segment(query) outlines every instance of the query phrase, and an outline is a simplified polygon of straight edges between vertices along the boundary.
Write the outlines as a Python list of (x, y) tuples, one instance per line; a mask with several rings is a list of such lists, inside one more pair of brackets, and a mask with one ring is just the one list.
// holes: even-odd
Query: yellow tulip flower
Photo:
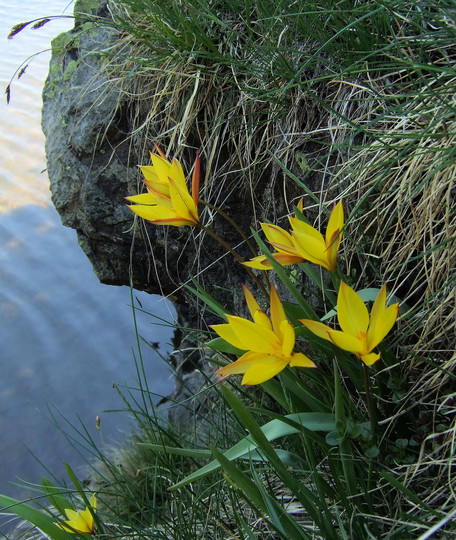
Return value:
[[(272, 254), (276, 261), (283, 266), (294, 264), (301, 262), (305, 262), (305, 259), (299, 255), (293, 244), (291, 234), (278, 226), (266, 223), (261, 223), (262, 230), (270, 244), (277, 249), (277, 253)], [(262, 270), (269, 270), (273, 268), (266, 256), (262, 255), (250, 259), (252, 260), (242, 263), (246, 266)]]
[(75, 511), (71, 509), (65, 509), (65, 513), (68, 519), (67, 521), (59, 524), (61, 528), (70, 533), (86, 533), (93, 534), (95, 529), (93, 514), (96, 510), (96, 496), (93, 494), (89, 501), (91, 510), (87, 507), (82, 511)]
[(264, 313), (248, 288), (244, 286), (244, 292), (247, 304), (253, 321), (233, 315), (227, 315), (228, 323), (211, 326), (219, 336), (232, 345), (245, 352), (238, 360), (219, 369), (215, 372), (222, 375), (222, 379), (232, 374), (244, 374), (241, 384), (248, 385), (260, 384), (272, 378), (287, 366), (311, 368), (316, 366), (307, 356), (299, 352), (293, 352), (295, 341), (295, 334), (292, 324), (287, 320), (282, 304), (274, 286), (272, 284), (270, 298), (270, 318)]
[(393, 304), (386, 308), (386, 285), (383, 285), (372, 307), (370, 315), (366, 306), (360, 296), (347, 284), (341, 282), (337, 303), (337, 317), (341, 330), (335, 330), (320, 322), (306, 319), (299, 320), (303, 325), (316, 335), (333, 343), (340, 348), (354, 354), (368, 366), (373, 364), (380, 359), (380, 354), (371, 351), (384, 339), (393, 326), (398, 316), (399, 304)]
[(291, 237), (293, 245), (299, 255), (308, 261), (321, 266), (332, 272), (336, 271), (337, 267), (337, 256), (342, 236), (342, 232), (344, 221), (344, 215), (342, 203), (340, 200), (334, 207), (330, 215), (326, 232), (325, 237), (313, 227), (295, 217), (289, 219), (292, 229)]
[(144, 182), (147, 188), (147, 193), (134, 196), (126, 197), (128, 201), (136, 204), (127, 207), (139, 216), (157, 225), (188, 226), (198, 225), (200, 222), (197, 209), (199, 188), (200, 166), (199, 156), (196, 157), (192, 183), (192, 196), (189, 192), (185, 180), (185, 176), (180, 162), (175, 158), (171, 163), (157, 146), (158, 155), (151, 153), (152, 166), (141, 166), (145, 178)]
[[(292, 229), (291, 234), (280, 227), (274, 225), (263, 223), (261, 225), (267, 239), (278, 252), (272, 254), (277, 262), (284, 266), (307, 261), (320, 265), (330, 271), (335, 271), (337, 267), (337, 257), (342, 235), (344, 216), (341, 200), (333, 209), (330, 216), (325, 237), (313, 227), (296, 217), (289, 218)], [(266, 256), (260, 255), (243, 264), (253, 268), (264, 270), (273, 269)], [(302, 211), (302, 201), (297, 207)]]

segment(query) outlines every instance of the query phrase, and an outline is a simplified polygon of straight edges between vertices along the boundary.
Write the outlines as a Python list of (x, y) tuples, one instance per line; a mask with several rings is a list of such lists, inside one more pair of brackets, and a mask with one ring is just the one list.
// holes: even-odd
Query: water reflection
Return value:
[[(51, 203), (45, 166), (44, 139), (40, 127), (41, 91), (48, 66), (49, 55), (36, 58), (22, 79), (13, 83), (10, 106), (0, 102), (0, 141), (2, 156), (0, 163), (0, 419), (0, 459), (0, 492), (12, 496), (24, 494), (10, 483), (20, 479), (38, 483), (43, 469), (27, 447), (55, 474), (63, 473), (63, 460), (77, 466), (81, 459), (48, 420), (48, 405), (52, 403), (71, 424), (78, 425), (80, 419), (93, 437), (101, 443), (95, 424), (95, 416), (101, 416), (104, 439), (108, 444), (120, 439), (130, 428), (126, 414), (104, 414), (103, 410), (122, 409), (123, 403), (112, 386), (114, 382), (135, 385), (136, 374), (132, 351), (135, 341), (130, 304), (130, 292), (127, 287), (118, 288), (101, 285), (77, 243), (75, 232), (63, 227)], [(15, 70), (28, 55), (49, 46), (50, 37), (70, 26), (62, 21), (52, 23), (37, 31), (26, 30), (11, 41), (1, 38), (0, 85), (4, 88)], [(45, 3), (34, 1), (19, 4), (0, 0), (0, 34), (5, 37), (13, 25), (24, 20), (61, 12), (69, 2), (52, 0)], [(173, 382), (166, 364), (150, 349), (146, 349), (144, 355), (152, 392), (162, 395), (170, 393)], [(159, 342), (164, 354), (172, 337), (172, 328), (152, 325), (151, 317), (139, 315), (139, 332), (151, 342)], [(136, 293), (145, 309), (169, 320), (173, 317), (173, 309), (157, 297)]]

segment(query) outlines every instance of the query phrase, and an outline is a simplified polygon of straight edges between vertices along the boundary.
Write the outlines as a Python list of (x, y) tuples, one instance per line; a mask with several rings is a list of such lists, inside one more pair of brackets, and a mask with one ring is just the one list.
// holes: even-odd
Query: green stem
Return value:
[(244, 240), (254, 256), (255, 258), (258, 254), (258, 252), (245, 233), (231, 217), (219, 208), (207, 202), (200, 199), (199, 202), (204, 205), (213, 210), (232, 225)]
[(364, 376), (364, 381), (368, 411), (370, 421), (371, 429), (371, 435), (373, 444), (376, 444), (377, 438), (377, 423), (375, 409), (372, 397), (368, 367), (363, 362)]
[(330, 272), (331, 279), (335, 288), (336, 294), (338, 293), (340, 287), (341, 277), (339, 274), (340, 273), (336, 270), (335, 272)]
[[(199, 228), (213, 238), (238, 260), (241, 264), (245, 262), (242, 256), (238, 253), (222, 238), (216, 233), (202, 224), (198, 224)], [(247, 272), (252, 279), (257, 285), (261, 291), (264, 295), (266, 299), (269, 299), (269, 294), (261, 282), (258, 278), (249, 267), (244, 267)]]
[[(351, 444), (349, 438), (345, 435), (339, 446), (343, 472), (347, 486), (349, 495), (355, 495), (357, 491), (355, 481), (356, 477), (354, 468)], [(336, 426), (338, 423), (346, 427), (345, 407), (343, 401), (343, 390), (336, 358), (334, 358), (333, 366), (334, 372), (335, 407)]]

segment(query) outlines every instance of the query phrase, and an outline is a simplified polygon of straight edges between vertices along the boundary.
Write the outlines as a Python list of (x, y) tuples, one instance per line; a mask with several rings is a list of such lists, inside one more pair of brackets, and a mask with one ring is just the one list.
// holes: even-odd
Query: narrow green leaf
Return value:
[(211, 450), (201, 449), (184, 448), (174, 447), (165, 445), (150, 443), (137, 443), (137, 446), (141, 446), (146, 447), (156, 452), (160, 452), (164, 453), (184, 456), (193, 458), (197, 459), (206, 458), (210, 458), (212, 454)]
[(274, 448), (269, 441), (251, 413), (239, 398), (230, 390), (226, 386), (222, 386), (222, 393), (240, 420), (249, 432), (258, 446), (268, 459), (277, 474), (294, 495), (299, 502), (300, 502), (328, 540), (336, 537), (334, 527), (331, 521), (327, 519), (327, 514), (328, 508), (326, 502), (321, 500), (291, 473), (283, 464), (280, 460)]
[(409, 499), (410, 499), (420, 507), (425, 509), (433, 514), (438, 517), (442, 517), (443, 513), (435, 510), (428, 505), (424, 502), (411, 490), (405, 486), (390, 473), (387, 471), (381, 471), (380, 473), (383, 478), (388, 481), (388, 483), (399, 491), (403, 493)]
[(257, 486), (234, 464), (215, 448), (211, 448), (214, 456), (239, 489), (245, 494), (247, 498), (251, 500), (255, 506), (264, 511), (266, 509), (261, 495)]
[[(269, 441), (288, 435), (299, 433), (304, 429), (312, 431), (318, 431), (329, 432), (335, 430), (335, 421), (333, 413), (295, 413), (297, 414), (286, 415), (283, 420), (275, 419), (261, 427), (262, 432)], [(223, 454), (225, 458), (231, 461), (238, 458), (245, 456), (256, 449), (258, 444), (249, 436), (243, 439)], [(220, 464), (217, 460), (213, 460), (208, 464), (169, 488), (173, 490), (179, 488), (203, 477), (219, 468)]]
[(0, 504), (2, 513), (10, 513), (18, 516), (35, 526), (53, 540), (68, 540), (72, 537), (66, 532), (55, 524), (55, 520), (50, 516), (46, 514), (42, 511), (31, 506), (25, 503), (3, 495), (0, 495)]
[[(137, 443), (137, 445), (146, 447), (156, 452), (178, 455), (194, 458), (195, 459), (210, 458), (212, 454), (211, 450), (201, 449), (182, 448), (150, 443)], [(278, 454), (282, 462), (289, 466), (297, 466), (303, 459), (293, 453), (281, 449)], [(265, 461), (264, 456), (255, 449), (238, 456), (241, 459), (246, 459), (256, 461)]]
[(194, 278), (191, 278), (195, 288), (192, 287), (186, 284), (183, 284), (184, 287), (190, 291), (196, 296), (202, 300), (214, 313), (218, 315), (222, 318), (226, 320), (225, 313), (226, 315), (226, 309), (219, 303), (208, 293), (204, 289)]
[(309, 278), (321, 291), (331, 304), (331, 305), (335, 305), (337, 300), (334, 292), (329, 289), (319, 273), (311, 263), (300, 263), (299, 266), (302, 270)]
[(215, 457), (230, 478), (237, 489), (241, 491), (247, 500), (252, 502), (259, 510), (270, 517), (270, 524), (274, 527), (284, 540), (299, 540), (308, 539), (308, 535), (305, 534), (303, 530), (289, 514), (285, 510), (282, 506), (265, 491), (260, 480), (254, 482), (235, 465), (216, 449), (212, 448)]
[(55, 485), (50, 481), (46, 478), (42, 476), (41, 479), (41, 484), (43, 491), (46, 495), (50, 503), (59, 511), (62, 516), (65, 516), (65, 509), (73, 507), (72, 506), (69, 501), (62, 495), (63, 488)]
[(290, 368), (282, 371), (279, 375), (280, 380), (285, 388), (301, 400), (303, 407), (309, 409), (309, 411), (315, 411), (319, 413), (327, 413), (330, 409), (329, 405), (320, 400), (315, 396), (315, 392), (306, 387), (306, 384), (298, 379), (294, 374)]

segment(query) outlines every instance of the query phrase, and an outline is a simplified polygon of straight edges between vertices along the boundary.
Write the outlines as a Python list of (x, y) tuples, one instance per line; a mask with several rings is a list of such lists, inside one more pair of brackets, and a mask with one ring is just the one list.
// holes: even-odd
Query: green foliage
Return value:
[[(235, 374), (228, 384), (219, 385), (206, 373), (206, 385), (184, 404), (170, 404), (190, 411), (188, 426), (175, 426), (156, 405), (146, 381), (141, 338), (135, 356), (139, 388), (117, 388), (137, 426), (131, 446), (115, 457), (104, 455), (84, 429), (76, 434), (98, 459), (90, 477), (102, 507), (96, 514), (98, 536), (145, 538), (326, 538), (411, 538), (424, 531), (455, 533), (451, 495), (441, 484), (452, 471), (454, 427), (451, 422), (454, 376), (447, 327), (429, 322), (436, 311), (454, 319), (454, 307), (450, 308), (455, 279), (449, 272), (456, 214), (451, 196), (455, 147), (454, 65), (456, 32), (454, 5), (449, 0), (417, 3), (369, 0), (364, 2), (227, 0), (220, 1), (120, 0), (112, 3), (115, 29), (130, 42), (126, 53), (115, 49), (115, 58), (129, 66), (126, 77), (148, 76), (166, 67), (172, 79), (185, 65), (196, 85), (181, 103), (191, 102), (202, 80), (241, 94), (248, 102), (268, 108), (266, 124), (288, 116), (295, 97), (304, 95), (328, 115), (327, 138), (309, 134), (310, 142), (324, 149), (315, 158), (290, 145), (297, 170), (273, 152), (269, 157), (286, 179), (322, 209), (322, 222), (330, 214), (321, 197), (307, 186), (307, 179), (321, 168), (335, 180), (328, 190), (346, 193), (348, 214), (344, 227), (344, 250), (337, 271), (328, 276), (307, 262), (291, 269), (280, 265), (255, 228), (250, 234), (272, 267), (271, 278), (289, 300), (282, 305), (296, 335), (295, 349), (312, 357), (318, 369), (287, 368), (257, 388), (241, 387)], [(340, 314), (338, 295), (341, 280), (357, 289), (358, 297), (371, 307), (384, 280), (395, 293), (389, 301), (401, 303), (401, 330), (378, 345), (382, 360), (367, 368), (356, 356), (302, 326), (300, 318), (332, 324)], [(58, 540), (69, 535), (53, 524), (72, 500), (68, 491), (42, 479), (42, 490), (53, 509), (42, 512), (1, 495), (0, 503)], [(206, 330), (193, 330), (209, 364), (228, 365), (246, 352)], [(216, 316), (226, 322), (227, 309), (194, 278), (185, 287)], [(242, 105), (242, 122), (250, 126), (262, 125), (263, 111)], [(214, 122), (221, 125), (224, 115), (230, 116), (233, 138), (238, 126), (229, 99)], [(89, 504), (86, 490), (69, 466), (67, 472), (83, 504)], [(436, 412), (435, 391), (445, 394), (444, 406)], [(438, 381), (436, 373), (447, 377), (428, 388), (427, 373)], [(425, 374), (420, 380), (410, 365), (418, 364)], [(267, 297), (268, 280), (261, 275), (258, 279)], [(180, 104), (178, 118), (186, 117), (188, 106)], [(421, 295), (426, 283), (435, 281), (435, 288)], [(295, 208), (297, 219), (306, 220), (304, 213)], [(405, 238), (395, 250), (398, 232)], [(412, 233), (424, 221), (423, 233)], [(420, 393), (420, 384), (431, 390)]]

